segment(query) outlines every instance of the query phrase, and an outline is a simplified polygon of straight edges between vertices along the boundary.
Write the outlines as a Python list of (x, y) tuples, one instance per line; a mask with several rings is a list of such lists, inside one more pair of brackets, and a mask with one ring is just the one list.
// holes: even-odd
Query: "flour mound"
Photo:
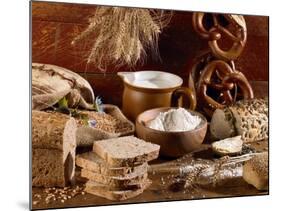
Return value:
[(183, 131), (187, 131), (195, 129), (200, 123), (202, 119), (198, 116), (193, 115), (185, 109), (183, 108), (179, 108), (177, 109), (172, 109), (166, 112), (160, 112), (160, 114), (154, 119), (150, 122), (148, 123), (148, 127), (156, 130), (165, 131), (178, 131), (176, 132)]

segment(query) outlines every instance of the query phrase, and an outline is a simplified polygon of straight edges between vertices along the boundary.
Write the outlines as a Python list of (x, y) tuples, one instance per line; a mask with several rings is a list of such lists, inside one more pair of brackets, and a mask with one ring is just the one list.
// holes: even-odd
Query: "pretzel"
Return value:
[[(230, 65), (224, 61), (220, 60), (215, 60), (207, 64), (201, 73), (198, 83), (197, 90), (197, 95), (199, 99), (203, 104), (203, 108), (204, 108), (208, 115), (211, 115), (214, 110), (218, 108), (222, 108), (226, 105), (228, 105), (234, 102), (236, 97), (233, 98), (231, 91), (238, 86), (241, 90), (244, 99), (250, 99), (254, 97), (252, 89), (248, 81), (244, 75), (240, 72), (236, 70), (232, 69)], [(220, 95), (224, 101), (223, 103), (218, 102), (218, 99), (215, 99), (207, 94), (209, 86), (210, 87), (217, 91)], [(214, 76), (219, 80), (215, 81), (213, 80)]]
[[(220, 14), (227, 19), (230, 25), (234, 26), (235, 32), (233, 33), (219, 23), (218, 18), (218, 14), (212, 14), (213, 21), (213, 25), (210, 29), (206, 29), (203, 23), (203, 18), (204, 20), (205, 13), (199, 12), (194, 12), (192, 19), (192, 23), (195, 30), (201, 37), (208, 40), (208, 43), (214, 56), (225, 61), (229, 61), (237, 59), (242, 52), (246, 43), (247, 37), (246, 22), (242, 15)], [(223, 36), (228, 37), (232, 42), (232, 46), (227, 50), (222, 50), (218, 43), (218, 42)]]

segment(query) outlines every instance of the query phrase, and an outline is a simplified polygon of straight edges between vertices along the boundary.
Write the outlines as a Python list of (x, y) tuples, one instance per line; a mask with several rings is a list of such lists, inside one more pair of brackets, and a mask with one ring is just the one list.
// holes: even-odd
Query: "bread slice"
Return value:
[(155, 144), (150, 143), (132, 136), (126, 136), (124, 137), (116, 138), (98, 141), (93, 144), (93, 151), (97, 154), (107, 162), (109, 166), (121, 167), (128, 166), (133, 166), (142, 164), (149, 161), (157, 158), (159, 154), (160, 146)]
[(89, 188), (93, 188), (97, 190), (117, 191), (132, 190), (142, 189), (146, 187), (147, 183), (151, 183), (151, 181), (147, 178), (146, 178), (137, 185), (122, 187), (115, 186), (111, 186), (101, 183), (95, 182), (97, 181), (90, 180), (86, 182), (85, 186)]
[(222, 156), (229, 155), (234, 155), (240, 153), (242, 150), (243, 140), (242, 142), (241, 136), (234, 136), (236, 137), (232, 137), (228, 138), (212, 143), (212, 150), (217, 154)]
[(255, 157), (248, 161), (247, 160), (243, 166), (243, 177), (246, 182), (252, 185), (258, 189), (259, 190), (268, 190), (269, 183), (268, 176), (269, 178), (268, 171), (269, 171), (268, 166), (268, 153), (266, 152), (255, 156)]
[(128, 174), (135, 172), (139, 172), (140, 174), (146, 171), (147, 171), (148, 166), (147, 162), (140, 165), (131, 167), (111, 167), (107, 166), (106, 162), (97, 155), (96, 153), (92, 152), (87, 152), (76, 156), (76, 165), (90, 171), (108, 176), (125, 176)]
[(121, 187), (125, 188), (129, 186), (135, 186), (139, 187), (140, 183), (147, 179), (147, 173), (146, 171), (141, 174), (131, 173), (124, 177), (120, 176), (108, 176), (100, 174), (84, 169), (82, 169), (81, 172), (81, 176), (99, 183), (105, 184), (109, 186), (116, 187)]
[(87, 185), (86, 184), (85, 191), (91, 194), (99, 196), (107, 199), (116, 201), (120, 201), (135, 197), (141, 194), (146, 189), (151, 185), (151, 181), (150, 180), (146, 180), (146, 181), (142, 188), (140, 188), (135, 190), (131, 190), (113, 191), (101, 188), (96, 188), (98, 187), (94, 185), (94, 186)]

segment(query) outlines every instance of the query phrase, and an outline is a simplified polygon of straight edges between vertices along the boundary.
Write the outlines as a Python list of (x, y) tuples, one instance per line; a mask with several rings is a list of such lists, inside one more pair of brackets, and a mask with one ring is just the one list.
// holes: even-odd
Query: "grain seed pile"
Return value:
[(57, 202), (64, 203), (68, 200), (69, 200), (79, 195), (85, 195), (84, 187), (82, 186), (77, 186), (73, 187), (66, 187), (60, 188), (56, 187), (44, 188), (42, 195), (37, 193), (33, 195), (33, 200), (32, 204), (34, 205), (38, 205), (40, 203), (44, 203), (49, 204), (53, 202)]
[(105, 131), (111, 133), (122, 133), (127, 131), (132, 130), (132, 126), (127, 122), (119, 120), (121, 119), (116, 118), (111, 115), (104, 112), (82, 111), (81, 113), (87, 116), (87, 120), (85, 124), (85, 120), (81, 119), (77, 119), (78, 125), (82, 126), (86, 124), (88, 124), (88, 126)]

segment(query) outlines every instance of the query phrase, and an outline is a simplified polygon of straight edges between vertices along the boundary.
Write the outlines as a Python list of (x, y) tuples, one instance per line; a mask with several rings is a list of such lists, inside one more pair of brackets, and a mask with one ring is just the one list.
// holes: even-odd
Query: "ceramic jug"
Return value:
[(183, 80), (178, 76), (174, 74), (169, 73), (160, 71), (139, 71), (135, 72), (118, 72), (117, 74), (122, 78), (124, 86), (123, 96), (122, 103), (122, 110), (126, 117), (130, 119), (131, 121), (135, 121), (136, 117), (141, 113), (149, 109), (161, 107), (167, 107), (174, 106), (178, 107), (182, 106), (182, 97), (186, 97), (189, 106), (188, 109), (194, 110), (196, 106), (196, 100), (195, 95), (192, 90), (186, 87), (182, 87)]

